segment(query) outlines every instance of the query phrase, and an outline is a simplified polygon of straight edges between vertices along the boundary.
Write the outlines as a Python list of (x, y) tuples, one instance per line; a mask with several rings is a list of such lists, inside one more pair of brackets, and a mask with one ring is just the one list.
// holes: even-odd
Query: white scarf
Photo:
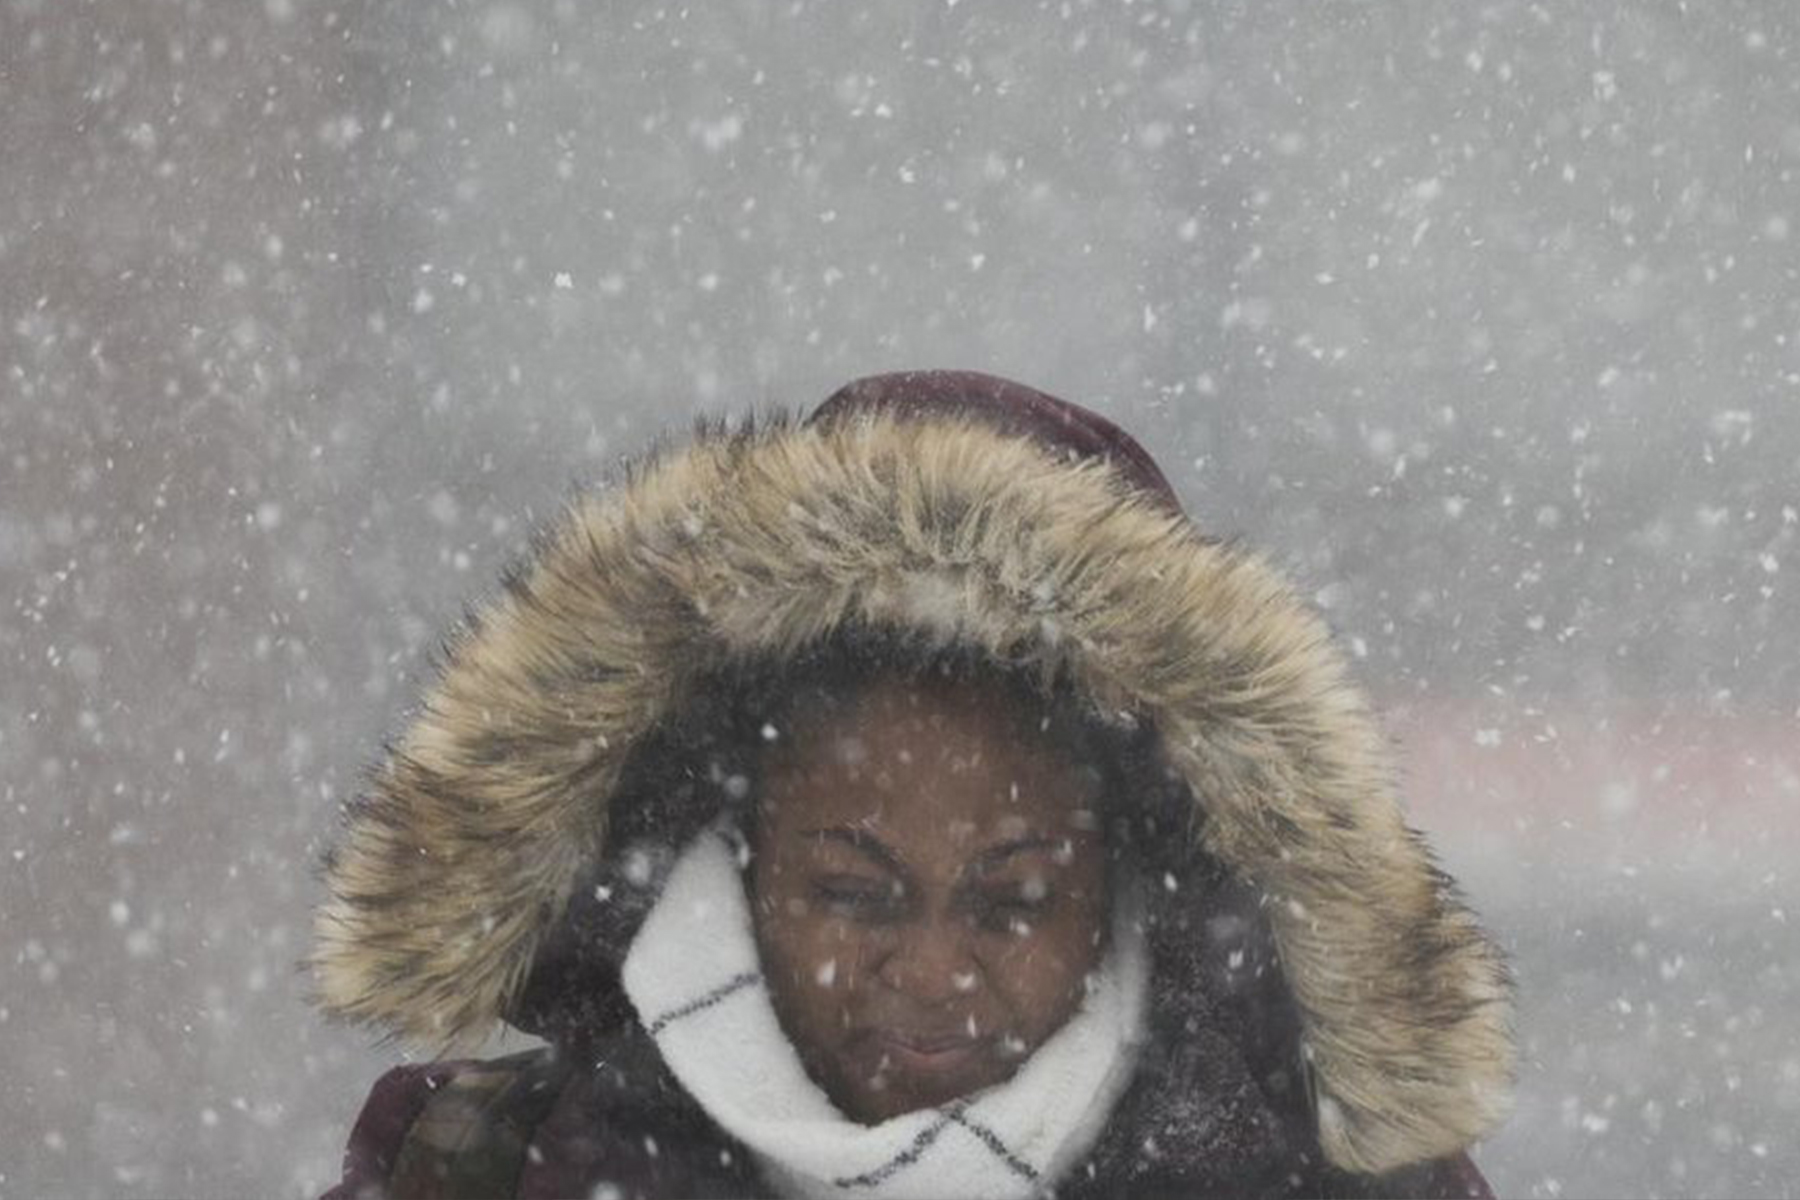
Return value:
[(626, 956), (622, 971), (624, 989), (673, 1074), (710, 1117), (754, 1154), (767, 1182), (785, 1195), (801, 1197), (1026, 1197), (1043, 1194), (1092, 1147), (1134, 1071), (1148, 980), (1148, 963), (1133, 895), (1115, 896), (1112, 947), (1078, 1012), (1031, 1055), (1009, 1081), (941, 1107), (921, 1109), (867, 1127), (842, 1115), (808, 1074), (780, 1025), (765, 987), (734, 836), (728, 825), (710, 827), (683, 851)]

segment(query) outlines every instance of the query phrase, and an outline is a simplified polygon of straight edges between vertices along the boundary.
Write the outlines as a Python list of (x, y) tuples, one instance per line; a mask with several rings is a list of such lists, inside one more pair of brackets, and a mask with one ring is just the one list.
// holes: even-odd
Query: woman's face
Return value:
[(1099, 964), (1107, 921), (1105, 854), (1098, 819), (1098, 775), (1074, 762), (1055, 736), (1011, 712), (1018, 702), (998, 688), (879, 678), (838, 704), (802, 706), (767, 751), (758, 801), (750, 890), (758, 940), (775, 1008), (811, 1074), (844, 1113), (869, 1124), (1002, 1082), (1075, 1012), (1084, 994), (1084, 978)]

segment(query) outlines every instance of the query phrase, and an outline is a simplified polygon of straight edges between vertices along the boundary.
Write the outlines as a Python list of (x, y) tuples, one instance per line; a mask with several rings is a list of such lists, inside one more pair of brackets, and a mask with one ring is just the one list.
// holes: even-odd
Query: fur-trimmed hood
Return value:
[(613, 799), (630, 751), (681, 709), (707, 674), (731, 663), (795, 654), (852, 624), (963, 643), (1067, 677), (1098, 707), (1149, 722), (1201, 810), (1204, 849), (1260, 893), (1304, 1031), (1323, 1150), (1341, 1168), (1372, 1173), (1458, 1151), (1496, 1125), (1508, 1106), (1513, 1061), (1508, 974), (1498, 953), (1401, 815), (1387, 745), (1320, 619), (1254, 554), (1206, 537), (1122, 464), (1068, 454), (969, 413), (867, 410), (828, 421), (711, 430), (632, 469), (620, 485), (576, 499), (502, 591), (470, 618), (449, 646), (441, 675), (355, 805), (323, 869), (329, 896), (318, 912), (311, 963), (322, 1008), (440, 1049), (486, 1033), (512, 1009), (586, 867), (608, 852)]

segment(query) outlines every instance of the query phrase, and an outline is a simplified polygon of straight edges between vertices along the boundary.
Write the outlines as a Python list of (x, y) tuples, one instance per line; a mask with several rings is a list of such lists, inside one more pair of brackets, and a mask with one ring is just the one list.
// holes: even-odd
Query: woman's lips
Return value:
[(964, 1033), (946, 1034), (927, 1034), (908, 1031), (878, 1030), (872, 1035), (874, 1044), (889, 1067), (908, 1074), (948, 1074), (962, 1070), (979, 1059), (992, 1039), (985, 1037), (971, 1037)]

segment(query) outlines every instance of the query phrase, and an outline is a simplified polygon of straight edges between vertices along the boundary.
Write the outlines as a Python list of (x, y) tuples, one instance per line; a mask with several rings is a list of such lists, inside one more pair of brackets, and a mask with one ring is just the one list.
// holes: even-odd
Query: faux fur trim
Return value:
[(1203, 538), (1183, 519), (1132, 494), (1103, 462), (1073, 460), (966, 420), (871, 417), (818, 428), (781, 422), (735, 433), (715, 430), (637, 470), (618, 488), (581, 497), (540, 543), (534, 557), (455, 639), (437, 683), (349, 816), (341, 844), (328, 858), (311, 959), (319, 1003), (334, 1016), (378, 1025), (441, 1050), (488, 1032), (518, 996), (540, 942), (563, 910), (579, 869), (606, 846), (610, 798), (632, 744), (682, 703), (701, 672), (738, 658), (790, 654), (851, 621), (973, 643), (1002, 658), (1066, 672), (1098, 706), (1148, 718), (1206, 814), (1205, 848), (1264, 891), (1285, 971), (1303, 1017), (1324, 1150), (1337, 1166), (1370, 1174), (1458, 1151), (1496, 1125), (1508, 1108), (1514, 1053), (1507, 968), (1399, 810), (1387, 746), (1319, 618), (1256, 556)]

